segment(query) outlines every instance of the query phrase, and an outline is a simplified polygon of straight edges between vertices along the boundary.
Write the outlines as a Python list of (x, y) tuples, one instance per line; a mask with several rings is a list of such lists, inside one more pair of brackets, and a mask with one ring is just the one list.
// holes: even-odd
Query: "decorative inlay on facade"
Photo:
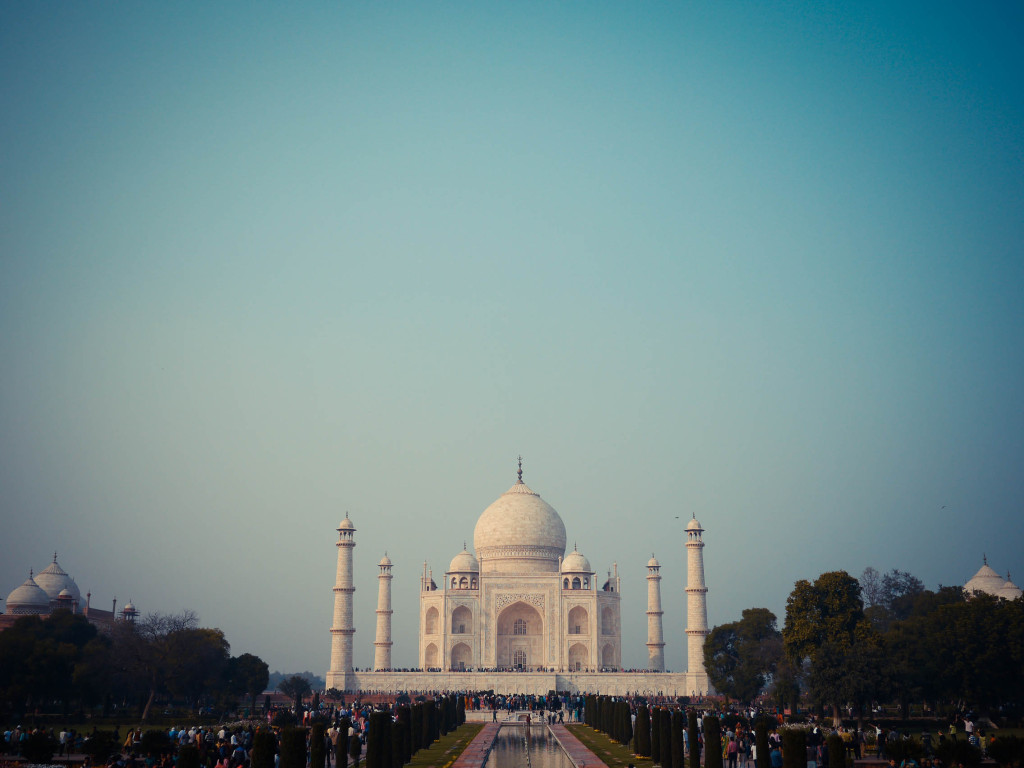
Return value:
[(479, 553), (481, 559), (494, 558), (523, 558), (556, 559), (564, 553), (560, 550), (549, 547), (523, 546), (494, 546), (482, 548)]
[(501, 609), (516, 602), (522, 602), (533, 605), (543, 610), (545, 603), (545, 596), (541, 594), (515, 593), (504, 593), (496, 595), (496, 609)]

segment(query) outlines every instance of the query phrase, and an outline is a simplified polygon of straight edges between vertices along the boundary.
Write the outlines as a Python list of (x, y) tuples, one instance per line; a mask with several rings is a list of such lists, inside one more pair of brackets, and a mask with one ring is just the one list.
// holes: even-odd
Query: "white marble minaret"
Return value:
[(686, 632), (688, 644), (688, 680), (692, 682), (694, 689), (691, 694), (703, 695), (709, 692), (704, 662), (703, 648), (706, 637), (709, 633), (707, 623), (707, 589), (704, 576), (702, 528), (695, 517), (686, 525), (687, 541), (687, 627)]
[(353, 671), (353, 635), (355, 631), (353, 620), (353, 563), (354, 533), (356, 529), (346, 513), (346, 517), (338, 527), (339, 538), (336, 544), (338, 551), (333, 620), (331, 631), (331, 662), (326, 681), (327, 688), (336, 688), (343, 691), (348, 690), (348, 675)]
[(392, 615), (391, 600), (392, 562), (385, 553), (378, 565), (380, 570), (379, 577), (378, 603), (376, 613), (376, 628), (374, 664), (374, 671), (380, 671), (391, 670), (392, 665), (391, 658), (392, 643), (391, 636), (391, 623)]
[(663, 615), (660, 591), (660, 565), (652, 553), (652, 557), (648, 563), (648, 608), (647, 612), (648, 622), (648, 637), (647, 646), (649, 655), (648, 670), (656, 672), (664, 672), (665, 668), (664, 657), (664, 641), (662, 617)]

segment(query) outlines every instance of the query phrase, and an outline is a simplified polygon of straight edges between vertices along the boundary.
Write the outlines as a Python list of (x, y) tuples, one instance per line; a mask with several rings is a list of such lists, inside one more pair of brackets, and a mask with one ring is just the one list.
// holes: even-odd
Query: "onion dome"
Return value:
[(451, 562), (449, 567), (448, 572), (470, 572), (474, 573), (479, 572), (479, 563), (476, 557), (469, 552), (465, 544), (463, 551), (456, 555)]
[(356, 531), (354, 525), (349, 518), (349, 515), (346, 511), (346, 516), (341, 522), (337, 530), (339, 531)]
[(392, 562), (386, 553), (381, 559), (378, 564), (378, 566), (383, 567), (388, 567), (392, 566)]
[(657, 560), (652, 553), (652, 556), (648, 562), (647, 567), (652, 568), (660, 568), (660, 564)]
[(80, 592), (76, 583), (61, 567), (57, 561), (57, 556), (55, 552), (52, 563), (48, 566), (35, 577), (36, 584), (45, 591), (50, 600), (57, 600), (62, 590), (66, 589), (71, 593), (73, 601), (80, 602)]
[(48, 595), (35, 581), (30, 570), (30, 576), (24, 583), (13, 590), (6, 599), (6, 609), (8, 614), (18, 615), (45, 614), (49, 612), (50, 604), (50, 599)]
[(996, 595), (1005, 587), (1006, 580), (1004, 579), (987, 564), (987, 558), (983, 558), (983, 566), (979, 570), (964, 586), (964, 590), (969, 594), (975, 592), (981, 592), (992, 595)]
[(1002, 597), (1008, 600), (1015, 600), (1021, 596), (1024, 592), (1016, 585), (1012, 581), (1008, 572), (1007, 575), (1007, 579), (1005, 583), (998, 593), (998, 596)]
[(692, 520), (687, 524), (686, 529), (688, 531), (702, 532), (704, 530), (701, 525), (696, 519), (695, 514)]
[(557, 512), (522, 481), (521, 462), (518, 481), (483, 512), (477, 522), (474, 533), (474, 544), (483, 572), (558, 572), (558, 558), (564, 555), (566, 540), (565, 526)]
[(564, 573), (593, 573), (589, 561), (580, 553), (579, 553), (574, 544), (574, 550), (565, 557), (562, 563), (561, 571)]

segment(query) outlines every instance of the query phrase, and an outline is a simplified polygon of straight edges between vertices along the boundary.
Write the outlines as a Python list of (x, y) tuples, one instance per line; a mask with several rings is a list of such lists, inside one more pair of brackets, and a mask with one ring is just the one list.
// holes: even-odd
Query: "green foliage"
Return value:
[(680, 710), (674, 710), (671, 715), (670, 764), (672, 768), (684, 768), (684, 743), (685, 713)]
[(828, 768), (846, 768), (846, 748), (845, 743), (839, 735), (833, 733), (827, 737), (828, 761)]
[(392, 722), (390, 712), (373, 711), (370, 716), (369, 729), (367, 734), (366, 755), (366, 768), (391, 768), (392, 759), (391, 752), (391, 728)]
[(98, 730), (84, 741), (83, 752), (92, 758), (92, 764), (105, 764), (108, 757), (116, 751), (120, 745), (117, 742), (112, 731), (102, 730)]
[(261, 728), (254, 734), (250, 760), (251, 768), (274, 768), (274, 759), (277, 749), (277, 742), (275, 736), (270, 732)]
[(659, 722), (661, 753), (661, 761), (664, 768), (670, 768), (672, 759), (671, 752), (672, 741), (671, 726), (671, 714), (669, 710), (663, 708), (660, 709)]
[(346, 717), (340, 719), (338, 728), (339, 732), (335, 747), (334, 764), (336, 768), (344, 768), (347, 762), (349, 745), (348, 740), (348, 731), (351, 726), (350, 718)]
[(783, 768), (807, 768), (806, 733), (802, 728), (789, 727), (780, 729), (780, 733), (782, 741)]
[[(980, 750), (964, 740), (945, 740), (935, 751), (935, 756), (945, 768), (953, 768), (961, 765), (965, 768), (979, 768), (982, 761), (982, 755)], [(892, 745), (887, 743), (887, 753), (892, 754)]]
[(294, 710), (297, 718), (301, 717), (302, 713), (302, 698), (312, 690), (309, 681), (300, 675), (292, 675), (280, 681), (277, 687), (279, 691), (292, 698), (294, 702)]
[(717, 716), (713, 715), (705, 715), (703, 719), (703, 725), (705, 744), (705, 768), (722, 768), (722, 746), (720, 724)]
[(988, 746), (987, 755), (1004, 768), (1012, 768), (1024, 764), (1024, 739), (1014, 736), (999, 736)]
[(159, 755), (171, 752), (175, 746), (171, 742), (167, 733), (163, 730), (149, 729), (142, 734), (140, 741), (140, 749), (143, 755)]
[(782, 637), (776, 626), (776, 616), (766, 608), (752, 608), (742, 611), (742, 620), (716, 627), (706, 639), (703, 650), (706, 669), (713, 685), (721, 693), (744, 702), (752, 701), (764, 688), (769, 677), (773, 674), (782, 655)]
[(58, 745), (57, 741), (45, 731), (31, 732), (22, 744), (22, 754), (29, 764), (46, 764), (50, 763)]
[(325, 730), (324, 726), (321, 722), (317, 722), (312, 725), (310, 733), (309, 750), (309, 768), (324, 768), (326, 761), (326, 755)]
[(655, 707), (651, 709), (651, 760), (657, 764), (661, 763), (661, 740), (660, 715), (660, 708)]
[(651, 727), (649, 710), (645, 703), (638, 706), (636, 719), (634, 727), (635, 731), (634, 735), (635, 753), (641, 757), (651, 757)]
[(191, 745), (181, 745), (178, 750), (178, 755), (176, 763), (176, 768), (200, 768), (200, 757), (198, 747)]
[(769, 758), (770, 752), (768, 733), (769, 733), (769, 722), (766, 716), (762, 716), (756, 719), (754, 727), (757, 759), (756, 760), (756, 768), (769, 768), (770, 762)]
[(690, 768), (700, 768), (701, 764), (701, 747), (699, 739), (698, 717), (696, 711), (691, 709), (688, 713), (688, 733), (689, 755), (689, 764)]
[(353, 733), (349, 740), (349, 756), (352, 760), (354, 766), (358, 765), (360, 757), (362, 753), (363, 745), (358, 733)]
[(232, 657), (228, 662), (225, 674), (228, 688), (233, 694), (238, 695), (244, 694), (250, 696), (252, 713), (256, 711), (256, 698), (267, 686), (269, 679), (269, 667), (263, 660), (253, 654), (245, 653), (237, 657)]
[[(400, 749), (401, 764), (403, 765), (410, 762), (412, 755), (412, 742), (411, 709), (408, 705), (403, 705), (398, 707), (397, 712), (397, 719), (393, 726), (401, 736)], [(462, 715), (464, 719), (464, 709)]]
[(279, 749), (280, 753), (279, 768), (306, 768), (306, 760), (307, 756), (306, 745), (307, 732), (305, 728), (293, 727), (286, 727), (281, 731)]
[(294, 712), (290, 710), (282, 710), (284, 709), (275, 711), (270, 723), (277, 728), (283, 728), (298, 725), (298, 720)]

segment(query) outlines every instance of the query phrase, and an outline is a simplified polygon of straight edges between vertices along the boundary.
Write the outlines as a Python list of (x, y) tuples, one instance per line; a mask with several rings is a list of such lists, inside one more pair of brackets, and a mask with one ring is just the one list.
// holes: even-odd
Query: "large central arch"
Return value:
[(533, 669), (547, 666), (545, 635), (543, 618), (537, 608), (519, 600), (504, 609), (498, 614), (496, 640), (496, 663), (499, 668), (514, 668)]

